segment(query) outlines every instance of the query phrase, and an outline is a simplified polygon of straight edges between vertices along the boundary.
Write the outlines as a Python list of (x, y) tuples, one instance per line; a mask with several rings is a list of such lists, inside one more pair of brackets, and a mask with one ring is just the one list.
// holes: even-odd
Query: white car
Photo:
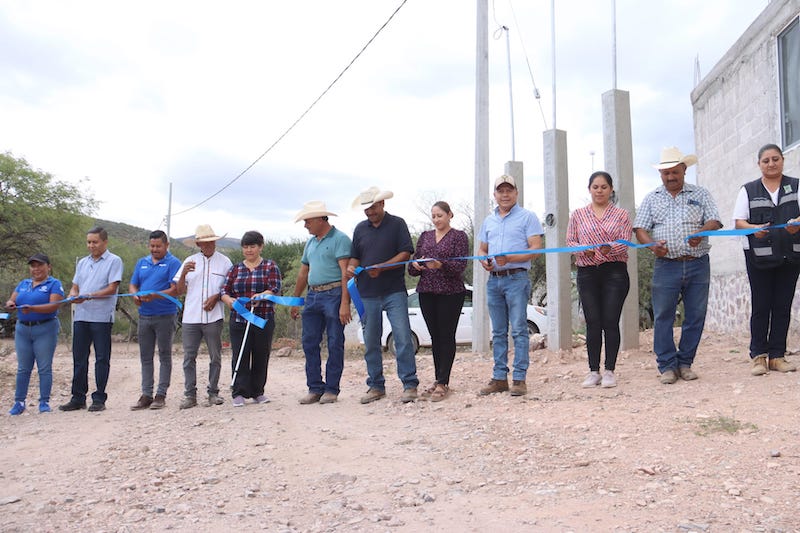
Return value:
[[(419, 296), (414, 289), (408, 289), (408, 313), (412, 336), (412, 342), (415, 354), (421, 347), (431, 347), (431, 338), (422, 314), (419, 303)], [(472, 289), (471, 285), (466, 285), (467, 292), (456, 332), (456, 343), (463, 345), (472, 344)], [(528, 331), (530, 335), (541, 332), (547, 331), (547, 323), (546, 308), (528, 304), (527, 309), (527, 317)], [(395, 353), (394, 344), (392, 337), (391, 327), (385, 311), (383, 317), (381, 344), (383, 349)], [(357, 333), (359, 341), (364, 344), (363, 329), (359, 327)]]

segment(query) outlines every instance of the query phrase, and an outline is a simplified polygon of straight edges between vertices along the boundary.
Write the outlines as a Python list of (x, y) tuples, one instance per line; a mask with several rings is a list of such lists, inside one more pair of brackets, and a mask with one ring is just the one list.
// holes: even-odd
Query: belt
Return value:
[(663, 259), (669, 261), (682, 261), (680, 262), (692, 261), (696, 259), (698, 259), (698, 257), (690, 255), (683, 255), (678, 257), (672, 258), (664, 257), (660, 259)]
[(47, 319), (34, 321), (17, 321), (20, 323), (26, 326), (32, 326), (42, 324), (55, 320), (55, 316)]
[(491, 271), (490, 274), (496, 277), (503, 277), (511, 275), (517, 273), (527, 271), (527, 269), (523, 268), (514, 268), (510, 269), (497, 271)]
[(331, 290), (338, 287), (342, 286), (342, 281), (336, 281), (328, 283), (319, 285), (309, 285), (309, 289), (315, 292), (322, 292)]

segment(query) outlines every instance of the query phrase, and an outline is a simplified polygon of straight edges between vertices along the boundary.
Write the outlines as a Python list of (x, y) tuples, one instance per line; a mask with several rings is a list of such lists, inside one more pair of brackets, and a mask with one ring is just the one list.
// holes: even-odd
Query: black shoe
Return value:
[(59, 410), (64, 411), (74, 411), (84, 409), (86, 408), (86, 403), (80, 401), (73, 398), (67, 403), (59, 406)]
[(88, 411), (91, 412), (98, 412), (103, 411), (106, 409), (105, 404), (101, 402), (93, 401), (91, 405), (89, 406)]

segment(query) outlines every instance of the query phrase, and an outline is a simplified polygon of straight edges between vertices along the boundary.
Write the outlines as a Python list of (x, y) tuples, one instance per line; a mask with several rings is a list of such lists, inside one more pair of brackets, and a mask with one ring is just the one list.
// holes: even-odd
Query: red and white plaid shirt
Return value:
[[(608, 206), (602, 217), (598, 218), (594, 213), (591, 204), (573, 211), (569, 221), (566, 238), (568, 247), (609, 243), (618, 239), (630, 240), (632, 235), (632, 224), (627, 211), (612, 204)], [(608, 262), (627, 262), (628, 256), (627, 245), (617, 243), (611, 245), (611, 251), (606, 255), (600, 253), (598, 249), (594, 249), (595, 254), (588, 256), (583, 252), (575, 253), (577, 266), (595, 266)]]

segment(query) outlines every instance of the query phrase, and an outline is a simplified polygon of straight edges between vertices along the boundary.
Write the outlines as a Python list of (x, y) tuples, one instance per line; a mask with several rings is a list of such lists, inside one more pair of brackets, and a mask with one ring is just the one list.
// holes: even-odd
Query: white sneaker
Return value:
[(616, 387), (617, 384), (615, 376), (613, 371), (609, 370), (604, 370), (602, 377), (601, 386), (604, 388), (609, 388)]
[(599, 371), (591, 371), (586, 377), (582, 384), (582, 388), (590, 388), (595, 387), (600, 384), (602, 379)]

